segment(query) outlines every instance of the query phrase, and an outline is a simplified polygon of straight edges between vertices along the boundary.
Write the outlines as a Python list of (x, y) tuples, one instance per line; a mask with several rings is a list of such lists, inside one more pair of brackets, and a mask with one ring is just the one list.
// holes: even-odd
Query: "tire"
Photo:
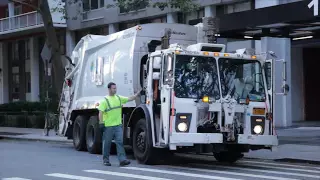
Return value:
[(243, 157), (243, 154), (238, 152), (222, 152), (218, 153), (214, 153), (214, 155), (215, 159), (219, 162), (228, 163), (234, 163)]
[(139, 163), (144, 164), (149, 164), (147, 165), (155, 164), (156, 160), (157, 152), (156, 154), (156, 149), (153, 147), (152, 142), (151, 132), (148, 132), (147, 129), (146, 120), (144, 119), (140, 119), (134, 127), (133, 136), (133, 150), (134, 156)]
[(99, 124), (98, 117), (96, 116), (91, 116), (86, 127), (86, 144), (88, 152), (92, 154), (101, 154), (102, 150), (102, 133), (100, 129)]
[(78, 151), (86, 151), (86, 126), (88, 121), (86, 117), (79, 115), (81, 116), (77, 116), (74, 122), (73, 127), (73, 142), (74, 148)]

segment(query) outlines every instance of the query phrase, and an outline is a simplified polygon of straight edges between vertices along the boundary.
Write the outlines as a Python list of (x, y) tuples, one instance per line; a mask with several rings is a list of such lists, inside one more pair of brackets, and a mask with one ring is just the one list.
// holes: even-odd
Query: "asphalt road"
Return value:
[(106, 167), (102, 165), (102, 159), (101, 155), (93, 155), (86, 152), (79, 152), (74, 150), (71, 144), (52, 143), (25, 141), (11, 141), (2, 139), (0, 142), (0, 178), (4, 180), (61, 180), (66, 179), (89, 180), (127, 180), (131, 179), (160, 180), (193, 180), (198, 179), (237, 180), (241, 179), (246, 180), (260, 179), (289, 180), (302, 179), (309, 180), (320, 179), (320, 166), (304, 164), (279, 163), (271, 161), (257, 160), (242, 160), (233, 165), (224, 165), (215, 161), (214, 158), (203, 157), (194, 159), (189, 157), (177, 158), (181, 164), (172, 164), (149, 166), (137, 164), (129, 153), (129, 157), (132, 163), (129, 167), (119, 167), (116, 156), (111, 157), (112, 167)]

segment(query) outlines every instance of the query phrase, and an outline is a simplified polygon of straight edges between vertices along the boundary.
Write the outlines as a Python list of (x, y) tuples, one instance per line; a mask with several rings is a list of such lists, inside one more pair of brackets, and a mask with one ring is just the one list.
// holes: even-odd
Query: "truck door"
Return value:
[[(285, 107), (284, 103), (285, 103), (282, 97), (287, 95), (289, 88), (287, 84), (286, 85), (287, 78), (286, 65), (286, 61), (283, 59), (269, 59), (265, 61), (264, 66), (264, 70), (266, 78), (267, 90), (270, 108), (269, 106), (269, 112), (271, 116), (272, 121), (274, 121), (276, 116), (276, 120), (281, 120), (281, 118), (277, 117), (276, 114), (278, 110), (280, 111), (284, 111), (283, 107)], [(274, 134), (274, 130), (272, 130), (272, 127), (276, 125), (272, 122), (269, 129), (271, 132), (271, 134)]]
[(162, 66), (161, 70), (162, 68), (161, 87), (161, 123), (160, 127), (161, 126), (163, 130), (163, 133), (161, 132), (162, 130), (160, 130), (161, 136), (159, 136), (164, 138), (164, 143), (168, 145), (169, 139), (169, 135), (171, 131), (170, 128), (171, 127), (173, 123), (170, 116), (170, 108), (172, 108), (173, 102), (173, 98), (171, 98), (172, 93), (173, 81), (173, 55), (170, 54), (163, 57)]

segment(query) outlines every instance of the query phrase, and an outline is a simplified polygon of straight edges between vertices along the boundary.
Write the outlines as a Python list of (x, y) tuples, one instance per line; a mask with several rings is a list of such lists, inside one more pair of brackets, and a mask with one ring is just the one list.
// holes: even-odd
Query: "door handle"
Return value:
[(163, 98), (163, 102), (165, 102), (165, 98)]

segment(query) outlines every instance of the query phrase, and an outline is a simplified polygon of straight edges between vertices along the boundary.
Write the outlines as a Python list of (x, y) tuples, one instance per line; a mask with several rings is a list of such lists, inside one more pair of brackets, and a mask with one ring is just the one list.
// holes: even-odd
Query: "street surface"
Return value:
[(194, 180), (199, 179), (234, 180), (270, 179), (277, 180), (294, 180), (298, 179), (311, 180), (320, 180), (320, 166), (305, 164), (279, 163), (268, 160), (242, 160), (233, 165), (224, 165), (215, 161), (213, 157), (196, 158), (182, 157), (177, 158), (180, 164), (173, 164), (149, 166), (137, 164), (132, 158), (132, 154), (128, 155), (132, 163), (126, 167), (119, 167), (116, 156), (111, 157), (112, 167), (103, 167), (101, 155), (93, 155), (86, 152), (79, 152), (73, 149), (72, 144), (68, 143), (50, 143), (30, 141), (17, 141), (0, 139), (0, 179), (7, 180), (61, 180), (66, 179), (89, 180), (127, 180), (131, 179), (160, 180)]

